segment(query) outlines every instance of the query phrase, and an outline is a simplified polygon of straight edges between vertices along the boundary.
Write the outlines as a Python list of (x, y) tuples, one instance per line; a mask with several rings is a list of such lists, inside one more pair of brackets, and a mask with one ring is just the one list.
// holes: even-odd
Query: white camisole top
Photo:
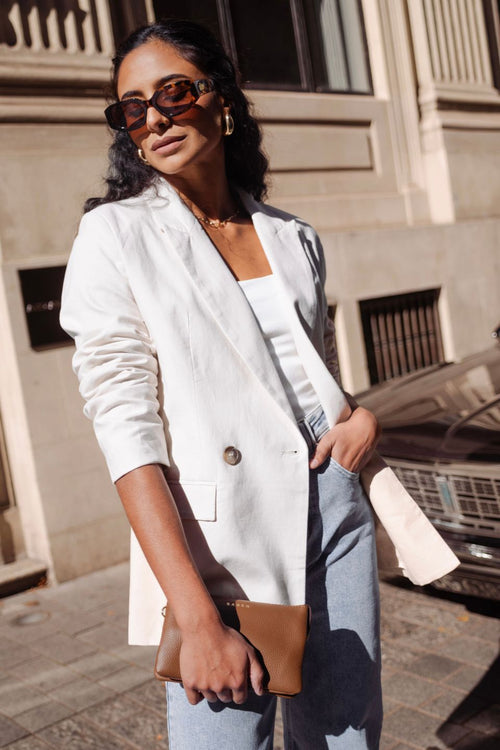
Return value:
[(245, 280), (238, 282), (250, 305), (260, 327), (266, 344), (276, 368), (295, 416), (299, 420), (314, 410), (319, 404), (318, 397), (306, 374), (298, 355), (294, 340), (283, 309), (279, 303), (279, 291), (273, 274), (267, 276)]

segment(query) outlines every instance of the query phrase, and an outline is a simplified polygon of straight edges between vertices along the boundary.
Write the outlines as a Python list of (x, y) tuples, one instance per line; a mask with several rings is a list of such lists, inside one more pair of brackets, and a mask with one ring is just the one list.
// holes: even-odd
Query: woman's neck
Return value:
[(223, 220), (235, 212), (238, 208), (238, 203), (227, 185), (227, 189), (216, 193), (211, 186), (210, 193), (205, 190), (197, 192), (193, 191), (186, 192), (178, 190), (180, 197), (195, 214), (200, 214), (210, 219), (218, 220)]
[(202, 214), (211, 219), (223, 219), (235, 212), (238, 207), (238, 203), (230, 188), (225, 172), (221, 170), (210, 170), (205, 174), (200, 172), (189, 179), (184, 175), (168, 175), (168, 181), (177, 192), (190, 209)]

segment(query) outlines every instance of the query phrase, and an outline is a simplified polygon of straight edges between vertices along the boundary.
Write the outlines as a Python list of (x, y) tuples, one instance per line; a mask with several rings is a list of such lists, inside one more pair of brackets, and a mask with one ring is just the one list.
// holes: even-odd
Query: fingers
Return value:
[(347, 421), (337, 424), (326, 433), (317, 444), (314, 455), (310, 461), (310, 469), (316, 469), (331, 456), (342, 466), (350, 471), (357, 472), (369, 459), (375, 447), (379, 432), (378, 423), (371, 413), (359, 406)]
[(248, 657), (250, 662), (249, 671), (250, 683), (255, 693), (260, 696), (264, 694), (264, 682), (265, 674), (262, 666), (256, 656), (253, 654)]
[(202, 690), (204, 691), (200, 691), (202, 696), (210, 703), (214, 703), (217, 702), (218, 698), (217, 694), (213, 691), (209, 690)]
[(248, 675), (245, 673), (237, 685), (234, 680), (231, 687), (221, 687), (216, 690), (206, 689), (200, 690), (193, 687), (188, 688), (184, 683), (185, 691), (190, 704), (195, 705), (205, 698), (208, 702), (213, 703), (219, 700), (224, 703), (234, 702), (239, 705), (246, 702), (248, 695), (248, 690), (247, 685), (249, 681), (255, 693), (260, 696), (264, 694), (264, 689), (263, 684), (265, 676), (264, 670), (252, 649), (252, 653), (248, 654), (249, 662)]
[(184, 685), (185, 692), (188, 700), (191, 705), (195, 705), (202, 701), (204, 697), (201, 692), (195, 689), (188, 688)]
[(228, 703), (234, 700), (232, 691), (228, 689), (221, 691), (217, 693), (217, 697), (220, 701), (224, 703)]
[(240, 689), (222, 689), (218, 691), (208, 690), (199, 690), (192, 688), (185, 688), (186, 695), (190, 704), (195, 705), (205, 699), (210, 703), (214, 703), (219, 700), (224, 703), (228, 703), (233, 702), (237, 704), (243, 704), (247, 699), (247, 689), (244, 683)]
[(334, 441), (332, 438), (331, 431), (327, 432), (317, 444), (314, 455), (310, 462), (310, 468), (314, 469), (321, 465), (330, 456)]
[(244, 704), (247, 699), (248, 695), (246, 683), (244, 683), (240, 689), (232, 689), (232, 698), (233, 702), (239, 705)]
[(265, 672), (251, 644), (235, 630), (224, 626), (223, 635), (225, 648), (217, 650), (209, 649), (210, 658), (204, 661), (198, 650), (192, 648), (189, 642), (184, 642), (180, 655), (186, 659), (187, 665), (181, 664), (182, 681), (189, 704), (196, 705), (204, 698), (211, 703), (216, 702), (242, 704), (247, 700), (250, 684), (257, 695), (262, 695), (264, 691), (263, 683)]

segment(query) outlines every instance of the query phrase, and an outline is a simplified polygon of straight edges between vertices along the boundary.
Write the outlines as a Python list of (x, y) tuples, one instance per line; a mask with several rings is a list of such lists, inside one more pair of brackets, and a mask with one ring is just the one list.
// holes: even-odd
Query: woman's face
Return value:
[[(142, 127), (129, 133), (136, 147), (142, 149), (149, 164), (165, 175), (188, 175), (190, 170), (204, 164), (210, 166), (223, 165), (222, 119), (224, 110), (222, 98), (214, 91), (202, 95), (188, 111), (170, 121), (152, 106), (148, 106), (146, 124)], [(120, 100), (131, 98), (149, 100), (165, 79), (173, 75), (194, 80), (206, 78), (205, 73), (181, 56), (174, 47), (159, 40), (151, 40), (129, 53), (123, 60), (118, 74), (117, 91)]]

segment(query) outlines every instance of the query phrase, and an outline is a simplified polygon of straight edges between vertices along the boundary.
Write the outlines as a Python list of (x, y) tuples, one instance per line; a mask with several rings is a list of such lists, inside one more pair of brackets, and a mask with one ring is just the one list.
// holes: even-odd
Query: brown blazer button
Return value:
[(223, 456), (225, 461), (230, 465), (237, 465), (241, 460), (242, 456), (240, 451), (236, 448), (232, 446), (228, 446), (224, 451)]

